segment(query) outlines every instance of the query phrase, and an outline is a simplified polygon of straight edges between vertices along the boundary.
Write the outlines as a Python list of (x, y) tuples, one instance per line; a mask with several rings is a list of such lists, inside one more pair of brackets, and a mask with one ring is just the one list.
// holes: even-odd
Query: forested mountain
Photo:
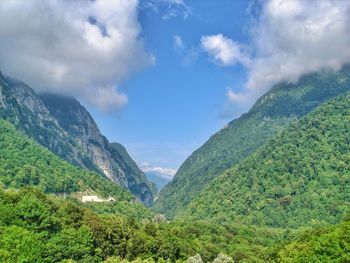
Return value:
[(186, 212), (193, 218), (208, 219), (220, 222), (229, 221), (234, 221), (262, 226), (293, 228), (310, 225), (316, 222), (332, 224), (339, 222), (345, 212), (349, 211), (350, 205), (350, 92), (322, 105), (298, 121), (292, 123), (282, 132), (253, 154), (217, 178), (191, 202)]
[(231, 122), (224, 128), (210, 138), (202, 147), (197, 150), (183, 163), (172, 181), (160, 192), (160, 196), (155, 205), (155, 210), (165, 214), (168, 218), (172, 218), (177, 214), (184, 210), (193, 198), (210, 183), (213, 179), (224, 171), (253, 153), (257, 149), (262, 146), (278, 132), (282, 130), (291, 122), (303, 116), (321, 104), (338, 95), (350, 90), (350, 67), (346, 67), (338, 72), (320, 72), (302, 77), (296, 84), (290, 83), (281, 83), (275, 86), (266, 94), (259, 99), (248, 113), (244, 114), (239, 118)]
[(101, 175), (94, 172), (90, 172), (72, 165), (58, 157), (48, 150), (31, 139), (17, 131), (13, 125), (4, 120), (0, 120), (0, 146), (1, 150), (0, 155), (0, 180), (4, 187), (18, 188), (31, 185), (40, 187), (45, 193), (64, 193), (68, 194), (80, 191), (91, 190), (105, 197), (109, 195), (115, 196), (119, 199), (124, 200), (132, 200), (132, 195), (120, 187)]
[[(268, 129), (267, 123), (277, 124), (272, 128), (276, 135), (252, 154), (212, 181), (190, 204), (177, 220), (166, 222), (161, 215), (155, 215), (135, 200), (133, 196), (101, 174), (75, 166), (57, 156), (31, 138), (42, 139), (41, 143), (69, 152), (77, 146), (76, 142), (81, 139), (78, 153), (99, 152), (100, 148), (95, 149), (102, 141), (93, 142), (98, 129), (86, 110), (77, 102), (69, 98), (45, 95), (35, 101), (31, 100), (31, 90), (16, 89), (10, 90), (4, 80), (1, 84), (0, 103), (2, 116), (16, 125), (18, 129), (7, 120), (0, 120), (0, 262), (7, 262), (103, 262), (216, 262), (347, 262), (350, 256), (349, 227), (349, 216), (343, 216), (350, 206), (350, 95), (345, 70), (339, 73), (308, 76), (310, 86), (281, 85), (257, 102), (250, 112), (236, 122), (241, 122), (250, 116), (265, 116), (263, 126)], [(107, 146), (110, 152), (118, 157), (131, 173), (137, 173), (138, 167), (121, 144), (112, 143)], [(74, 198), (80, 192), (96, 193), (102, 197), (113, 196), (117, 199), (115, 203), (82, 203)], [(316, 108), (322, 101), (342, 93), (346, 93)], [(323, 84), (319, 90), (310, 84), (316, 80)], [(62, 197), (63, 193), (70, 195), (65, 201)], [(290, 109), (282, 105), (296, 105)], [(59, 143), (57, 138), (67, 139)], [(87, 140), (95, 146), (86, 145)], [(17, 98), (13, 95), (9, 91), (16, 92)], [(64, 115), (70, 119), (66, 123)], [(305, 103), (300, 102), (302, 96)]]
[(23, 82), (4, 76), (0, 73), (0, 117), (7, 120), (16, 126), (20, 130), (59, 156), (65, 159), (71, 163), (96, 172), (103, 174), (111, 180), (127, 189), (142, 201), (149, 205), (153, 202), (153, 197), (152, 190), (155, 186), (149, 182), (143, 173), (133, 162), (125, 150), (121, 151), (108, 142), (108, 141), (100, 132), (95, 122), (85, 108), (76, 99), (47, 94), (39, 96), (29, 87)]
[(13, 125), (6, 121), (0, 119), (0, 185), (6, 189), (9, 188), (19, 189), (23, 187), (32, 186), (38, 187), (48, 194), (54, 194), (68, 197), (72, 195), (75, 197), (81, 196), (80, 192), (96, 195), (105, 198), (112, 197), (117, 201), (107, 206), (101, 205), (103, 209), (113, 209), (114, 213), (137, 216), (141, 213), (146, 217), (151, 214), (142, 204), (136, 201), (134, 196), (127, 191), (100, 174), (77, 167), (60, 158), (41, 145), (17, 131)]
[(76, 100), (72, 98), (50, 94), (41, 94), (40, 97), (50, 112), (55, 118), (59, 124), (73, 139), (75, 144), (87, 157), (95, 165), (111, 180), (124, 187), (137, 196), (144, 202), (149, 205), (153, 202), (153, 192), (154, 185), (147, 181), (146, 177), (129, 155), (126, 150), (121, 144), (109, 142), (106, 137), (101, 134), (97, 125), (87, 110)]

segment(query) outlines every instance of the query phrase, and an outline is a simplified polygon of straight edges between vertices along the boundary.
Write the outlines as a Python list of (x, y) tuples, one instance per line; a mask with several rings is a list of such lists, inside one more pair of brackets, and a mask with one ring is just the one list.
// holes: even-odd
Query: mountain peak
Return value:
[(42, 94), (38, 95), (27, 85), (23, 82), (12, 78), (0, 75), (0, 117), (5, 119), (13, 124), (24, 133), (59, 156), (72, 163), (106, 176), (108, 178), (131, 192), (141, 201), (148, 205), (153, 202), (152, 187), (143, 173), (137, 167), (130, 167), (131, 160), (127, 162), (123, 160), (124, 152), (119, 153), (100, 132), (96, 123), (88, 111), (76, 99), (71, 97), (53, 94)]

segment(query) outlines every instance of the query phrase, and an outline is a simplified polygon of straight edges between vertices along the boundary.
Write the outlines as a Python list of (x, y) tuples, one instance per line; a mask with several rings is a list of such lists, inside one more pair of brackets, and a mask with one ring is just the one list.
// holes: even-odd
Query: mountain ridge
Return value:
[(76, 99), (58, 95), (38, 95), (27, 85), (23, 82), (0, 74), (0, 118), (4, 118), (30, 137), (34, 139), (40, 144), (46, 147), (54, 153), (73, 164), (99, 173), (104, 175), (114, 182), (127, 189), (143, 202), (148, 205), (152, 204), (154, 198), (151, 189), (153, 185), (147, 181), (146, 176), (136, 167), (131, 168), (123, 162), (121, 155), (100, 132), (95, 122), (89, 113)]
[(239, 118), (232, 121), (223, 129), (219, 131), (208, 139), (208, 141), (190, 155), (180, 167), (173, 180), (167, 185), (162, 190), (157, 201), (154, 206), (155, 211), (165, 214), (169, 219), (173, 218), (179, 213), (184, 210), (194, 197), (210, 183), (213, 178), (251, 154), (257, 149), (262, 146), (278, 132), (284, 129), (290, 122), (303, 116), (322, 103), (338, 95), (350, 90), (350, 67), (348, 66), (337, 72), (320, 72), (303, 76), (297, 84), (289, 83), (281, 83), (276, 85), (268, 92), (260, 98), (257, 101), (249, 112), (244, 114)]
[(312, 225), (312, 221), (324, 222), (328, 224), (338, 223), (350, 205), (350, 164), (350, 92), (349, 92), (321, 105), (299, 120), (291, 123), (286, 129), (279, 133), (264, 146), (260, 148), (254, 153), (216, 178), (196, 197), (192, 201), (185, 212), (192, 218), (224, 221), (231, 220), (237, 220), (244, 224), (253, 224), (261, 226), (278, 227), (289, 227), (296, 228), (302, 226)]

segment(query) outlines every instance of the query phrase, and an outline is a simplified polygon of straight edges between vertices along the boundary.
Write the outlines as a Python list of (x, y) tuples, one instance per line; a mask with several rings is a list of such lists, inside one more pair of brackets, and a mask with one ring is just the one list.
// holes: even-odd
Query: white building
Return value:
[(91, 196), (83, 196), (82, 198), (82, 202), (102, 202), (106, 201), (102, 199), (95, 195)]
[(102, 199), (95, 195), (91, 195), (93, 196), (83, 196), (82, 198), (82, 202), (113, 202), (116, 200), (112, 197), (107, 198), (109, 199)]

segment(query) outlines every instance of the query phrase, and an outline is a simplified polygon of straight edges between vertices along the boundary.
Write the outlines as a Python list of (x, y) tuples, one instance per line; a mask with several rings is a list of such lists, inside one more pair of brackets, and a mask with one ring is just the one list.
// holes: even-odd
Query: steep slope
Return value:
[(282, 83), (276, 86), (258, 100), (250, 111), (239, 118), (231, 122), (223, 129), (214, 135), (200, 148), (193, 153), (182, 165), (173, 179), (160, 193), (159, 199), (155, 205), (155, 210), (159, 212), (165, 213), (168, 218), (172, 218), (178, 213), (182, 211), (195, 196), (211, 182), (213, 178), (251, 154), (258, 148), (263, 145), (292, 121), (303, 116), (322, 103), (338, 95), (350, 90), (350, 68), (347, 67), (336, 73), (331, 73), (323, 72), (306, 76), (300, 79), (297, 84), (286, 83)]
[[(7, 120), (16, 126), (20, 130), (53, 152), (71, 163), (105, 175), (112, 180), (130, 191), (142, 201), (148, 205), (153, 202), (153, 196), (151, 190), (152, 186), (142, 172), (130, 167), (123, 161), (120, 153), (112, 147), (106, 138), (100, 134), (98, 127), (90, 115), (82, 105), (74, 99), (51, 95), (42, 96), (47, 99), (45, 102), (29, 87), (23, 82), (4, 76), (0, 73), (0, 117)], [(51, 105), (48, 107), (49, 102), (58, 102)], [(58, 107), (56, 110), (54, 106)]]
[(6, 78), (0, 73), (0, 118), (6, 119), (27, 135), (33, 138), (42, 145), (59, 155), (65, 157), (69, 162), (82, 165), (84, 164), (79, 161), (84, 158), (79, 155), (70, 141), (66, 132), (59, 126), (57, 121), (50, 114), (44, 104), (34, 92), (33, 90), (23, 83), (10, 78)]
[(153, 201), (152, 184), (148, 182), (146, 177), (129, 155), (124, 147), (118, 143), (111, 144), (100, 132), (97, 125), (87, 110), (76, 100), (72, 98), (50, 94), (41, 94), (40, 97), (50, 112), (57, 120), (59, 124), (73, 139), (77, 146), (87, 157), (94, 164), (111, 180), (128, 189), (145, 203), (149, 206)]
[[(144, 172), (140, 170), (136, 163), (130, 156), (127, 151), (125, 147), (119, 143), (112, 142), (110, 145), (111, 145), (112, 150), (117, 152), (121, 157), (122, 160), (125, 165), (125, 169), (129, 170), (130, 174), (131, 173), (138, 176), (140, 184), (146, 184), (144, 189), (150, 188), (149, 189), (151, 190), (153, 197), (156, 196), (156, 195), (158, 191), (157, 187), (154, 183), (150, 181)], [(137, 190), (136, 188), (135, 191)]]
[(145, 172), (146, 177), (147, 175), (148, 180), (155, 183), (157, 187), (158, 190), (160, 190), (171, 180), (167, 178), (168, 176), (158, 172)]
[(339, 221), (344, 212), (348, 211), (350, 206), (350, 92), (321, 106), (303, 118), (292, 124), (286, 129), (253, 154), (217, 178), (191, 202), (187, 211), (189, 215), (195, 218), (204, 218), (225, 221), (237, 220), (249, 224), (277, 227), (298, 227), (304, 225), (312, 225), (313, 221), (335, 223)]
[(71, 193), (81, 191), (92, 190), (103, 196), (113, 195), (119, 200), (133, 200), (132, 195), (100, 174), (90, 172), (72, 165), (58, 157), (48, 150), (23, 134), (17, 131), (13, 125), (4, 120), (0, 119), (0, 182), (6, 187), (19, 188), (23, 186), (33, 185), (39, 187), (44, 191), (48, 193)]

